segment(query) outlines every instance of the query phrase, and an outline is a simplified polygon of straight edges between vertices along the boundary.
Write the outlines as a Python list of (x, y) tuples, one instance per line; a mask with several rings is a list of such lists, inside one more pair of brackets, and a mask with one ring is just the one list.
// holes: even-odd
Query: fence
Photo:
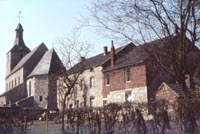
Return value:
[(66, 121), (67, 125), (65, 129), (66, 133), (73, 134), (161, 134), (172, 134), (176, 133), (185, 134), (194, 134), (199, 132), (200, 103), (199, 99), (197, 98), (195, 99), (185, 99), (177, 100), (178, 103), (170, 104), (165, 101), (155, 102), (151, 102), (148, 104), (137, 104), (133, 103), (115, 104), (113, 103), (101, 108), (88, 108), (68, 109), (65, 114), (66, 116)]

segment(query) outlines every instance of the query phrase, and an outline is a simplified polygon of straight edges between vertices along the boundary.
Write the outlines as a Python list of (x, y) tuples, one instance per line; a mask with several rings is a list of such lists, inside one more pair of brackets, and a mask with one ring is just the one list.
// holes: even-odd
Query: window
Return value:
[(31, 81), (29, 81), (29, 98), (31, 95)]
[(8, 84), (7, 82), (6, 86), (6, 90), (8, 90), (9, 89)]
[(9, 82), (9, 89), (11, 89), (11, 82)]
[(40, 103), (43, 99), (43, 97), (41, 95), (39, 98)]
[(129, 91), (126, 91), (125, 94), (125, 100), (126, 102), (130, 102), (132, 100), (132, 96), (131, 93), (133, 92)]
[(103, 106), (106, 106), (108, 104), (107, 100), (103, 100)]
[(109, 73), (106, 73), (105, 76), (105, 83), (106, 85), (110, 85), (110, 82)]
[(77, 108), (79, 108), (79, 100), (76, 101)]
[(17, 86), (17, 81), (15, 77), (15, 86)]
[(92, 76), (90, 79), (90, 88), (93, 88), (94, 86), (94, 78)]
[(20, 84), (20, 77), (18, 77), (18, 84)]
[(84, 90), (85, 88), (85, 83), (83, 79), (82, 79), (80, 84), (81, 88), (81, 90)]
[(12, 82), (11, 88), (13, 88), (13, 79)]
[(128, 68), (125, 68), (125, 80), (126, 82), (131, 80), (130, 76), (131, 74), (129, 66)]
[(90, 97), (90, 107), (96, 106), (95, 105), (95, 99), (92, 95), (92, 97)]
[(187, 88), (190, 88), (191, 84), (190, 86), (190, 76), (191, 75), (187, 74), (185, 76), (185, 81)]

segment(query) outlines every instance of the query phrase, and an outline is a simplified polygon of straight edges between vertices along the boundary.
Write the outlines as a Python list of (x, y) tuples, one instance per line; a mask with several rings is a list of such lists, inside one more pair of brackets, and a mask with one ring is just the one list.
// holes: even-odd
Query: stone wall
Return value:
[[(83, 82), (82, 84), (84, 83), (86, 87), (82, 90), (81, 91), (80, 86), (78, 87), (77, 98), (76, 100), (79, 100), (79, 104), (83, 105), (84, 97), (83, 99), (84, 91), (84, 90), (88, 90), (86, 91), (87, 101), (87, 106), (90, 106), (91, 102), (92, 104), (92, 105), (96, 107), (103, 106), (102, 88), (102, 68), (100, 65), (99, 67), (95, 67), (91, 69), (85, 70), (82, 74), (80, 78)], [(93, 79), (92, 82), (92, 87), (90, 86), (91, 78)]]
[(40, 76), (34, 76), (34, 88), (35, 92), (34, 97), (35, 107), (43, 108), (47, 108), (47, 101), (46, 99), (48, 95), (49, 86), (48, 84), (49, 82), (48, 75), (42, 75)]
[(24, 82), (24, 74), (23, 76), (24, 69), (22, 68), (20, 69), (13, 74), (6, 78), (6, 91), (7, 91), (16, 87)]

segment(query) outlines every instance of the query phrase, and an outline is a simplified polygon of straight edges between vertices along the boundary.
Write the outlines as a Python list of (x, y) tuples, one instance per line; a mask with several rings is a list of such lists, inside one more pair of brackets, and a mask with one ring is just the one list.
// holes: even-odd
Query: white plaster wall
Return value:
[(146, 86), (144, 87), (133, 88), (121, 90), (115, 91), (111, 91), (108, 95), (107, 97), (108, 103), (121, 103), (125, 102), (125, 93), (126, 91), (130, 91), (131, 93), (129, 101), (138, 103), (142, 103), (142, 102), (146, 103), (148, 101), (147, 98), (147, 88)]

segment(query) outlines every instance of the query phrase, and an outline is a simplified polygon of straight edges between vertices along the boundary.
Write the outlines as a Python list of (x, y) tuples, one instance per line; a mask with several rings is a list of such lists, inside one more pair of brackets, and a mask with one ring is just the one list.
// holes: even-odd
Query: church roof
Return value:
[(42, 56), (44, 52), (48, 50), (44, 43), (41, 43), (41, 44), (30, 52), (24, 56), (14, 68), (11, 72), (7, 77), (9, 76), (21, 68), (27, 63), (28, 63), (28, 61), (30, 61), (29, 64), (29, 66), (33, 66), (31, 64), (35, 62), (33, 62), (29, 60), (34, 60), (35, 58), (33, 57), (38, 56), (42, 54)]
[(33, 70), (28, 77), (39, 75), (43, 75), (48, 74), (52, 71), (53, 71), (54, 67), (57, 72), (61, 66), (63, 66), (61, 62), (54, 49), (51, 49), (47, 51), (46, 52), (36, 66)]
[(10, 51), (13, 52), (20, 52), (29, 53), (30, 51), (30, 49), (26, 46), (20, 46), (14, 45), (11, 49)]
[(15, 28), (16, 33), (16, 37), (14, 42), (14, 46), (12, 47), (10, 51), (13, 52), (21, 52), (26, 53), (30, 52), (30, 50), (25, 44), (23, 38), (23, 30), (24, 32), (22, 25), (19, 23), (17, 26), (16, 30)]
[(24, 31), (22, 26), (20, 22), (17, 26), (16, 31), (18, 30), (19, 31)]

